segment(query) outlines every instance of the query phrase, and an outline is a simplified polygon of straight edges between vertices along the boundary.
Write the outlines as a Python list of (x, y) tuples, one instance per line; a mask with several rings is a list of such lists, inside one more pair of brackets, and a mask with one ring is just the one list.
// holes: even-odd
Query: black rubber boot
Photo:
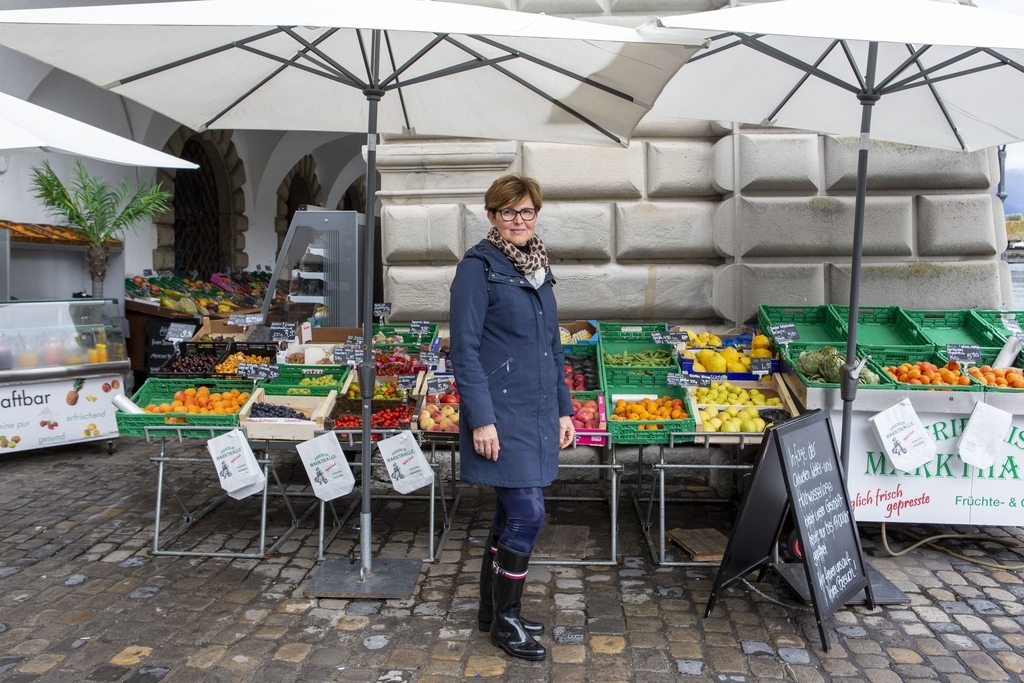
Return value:
[(499, 544), (494, 564), (494, 573), (492, 589), (493, 615), (490, 630), (490, 642), (514, 657), (531, 661), (539, 661), (546, 658), (546, 650), (523, 627), (520, 617), (521, 600), (529, 563), (530, 555), (513, 551)]
[[(483, 632), (489, 632), (493, 614), (492, 587), (494, 573), (493, 564), (497, 549), (500, 533), (491, 530), (488, 536), (482, 561), (480, 577), (480, 598), (478, 612), (478, 622), (479, 630)], [(530, 621), (520, 615), (520, 623), (525, 631), (531, 635), (538, 636), (544, 634), (544, 624)]]

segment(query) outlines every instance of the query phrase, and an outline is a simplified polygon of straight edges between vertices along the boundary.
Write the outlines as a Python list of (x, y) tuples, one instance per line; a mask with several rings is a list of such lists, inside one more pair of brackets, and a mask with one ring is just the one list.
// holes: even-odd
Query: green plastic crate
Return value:
[(951, 310), (910, 310), (901, 308), (899, 314), (907, 318), (919, 327), (928, 341), (943, 351), (948, 344), (963, 344), (976, 345), (983, 349), (1001, 349), (1005, 341), (992, 327), (969, 309)]
[[(601, 385), (606, 389), (611, 386), (626, 386), (640, 388), (664, 388), (667, 383), (667, 374), (680, 372), (678, 358), (672, 345), (634, 342), (611, 342), (602, 337), (599, 346), (598, 365)], [(650, 350), (662, 350), (670, 353), (670, 366), (612, 366), (604, 363), (604, 353), (620, 356), (623, 352), (638, 353)]]
[[(258, 386), (262, 387), (267, 395), (290, 395), (288, 389), (298, 389), (309, 390), (309, 394), (291, 394), (293, 395), (326, 396), (333, 390), (340, 392), (342, 386), (347, 378), (350, 370), (349, 366), (333, 366), (330, 370), (326, 370), (322, 373), (308, 373), (282, 370), (280, 377), (274, 381), (260, 380)], [(307, 377), (315, 377), (320, 374), (334, 375), (334, 381), (330, 384), (311, 386), (300, 385), (301, 380)]]
[[(871, 360), (883, 368), (887, 366), (897, 366), (903, 363), (930, 362), (939, 367), (945, 366), (949, 361), (948, 357), (943, 353), (938, 352), (931, 346), (921, 347), (879, 348), (879, 347), (858, 346), (858, 353), (866, 354), (871, 356)], [(893, 379), (900, 389), (919, 391), (947, 391), (964, 392), (981, 391), (986, 386), (969, 375), (972, 384), (964, 386), (953, 386), (943, 385), (937, 386), (902, 383), (896, 380), (890, 374), (889, 379)]]
[(596, 365), (598, 387), (586, 392), (571, 392), (574, 393), (598, 393), (603, 385), (603, 379), (601, 373), (601, 368), (598, 351), (598, 344), (578, 344), (562, 346), (565, 358), (574, 357), (572, 358), (593, 357)]
[(668, 325), (664, 323), (620, 323), (598, 322), (598, 329), (599, 343), (608, 342), (622, 342), (626, 341), (646, 343), (652, 343), (651, 332), (668, 332)]
[(770, 336), (770, 326), (785, 323), (793, 323), (801, 337), (796, 343), (843, 343), (847, 336), (847, 324), (845, 319), (841, 319), (828, 305), (812, 306), (776, 306), (760, 305), (758, 316), (758, 325), (763, 333)]
[[(609, 413), (608, 428), (613, 443), (623, 445), (648, 444), (667, 444), (670, 440), (670, 434), (682, 432), (696, 432), (695, 409), (686, 390), (679, 387), (662, 387), (646, 389), (633, 386), (606, 387), (605, 396)], [(610, 419), (610, 414), (614, 410), (617, 397), (637, 394), (664, 396), (682, 399), (686, 411), (690, 417), (679, 420), (661, 420), (649, 422), (626, 421)], [(694, 436), (674, 438), (674, 443), (693, 443)], [(655, 424), (662, 428), (655, 430), (640, 429), (641, 425), (647, 426), (649, 424)]]
[[(817, 382), (809, 380), (797, 367), (797, 359), (802, 351), (817, 350), (827, 345), (823, 344), (813, 344), (791, 343), (780, 352), (784, 360), (794, 374), (809, 388), (840, 388), (840, 383)], [(858, 384), (858, 389), (873, 390), (883, 389), (892, 390), (903, 386), (897, 384), (873, 358), (868, 360), (867, 367), (871, 368), (880, 377), (880, 385)], [(845, 345), (834, 345), (842, 352), (846, 352)], [(858, 355), (858, 359), (863, 356)]]
[(387, 342), (373, 343), (374, 348), (402, 348), (414, 353), (418, 353), (423, 345), (429, 344), (439, 335), (439, 324), (431, 323), (428, 328), (429, 332), (425, 334), (411, 334), (411, 325), (407, 324), (401, 325), (389, 325), (373, 324), (373, 334), (382, 333), (387, 337), (400, 335), (404, 338), (402, 343)]
[(971, 310), (970, 314), (980, 319), (994, 329), (997, 334), (1004, 340), (1014, 335), (1013, 332), (1002, 323), (1005, 317), (1016, 321), (1019, 328), (1024, 329), (1024, 311)]
[[(123, 436), (145, 436), (145, 427), (172, 427), (181, 428), (183, 437), (208, 439), (212, 437), (208, 427), (236, 427), (239, 423), (237, 414), (227, 415), (162, 413), (158, 414), (150, 413), (136, 414), (126, 413), (119, 410), (115, 413), (119, 434)], [(132, 402), (141, 407), (151, 404), (170, 403), (176, 391), (203, 386), (208, 386), (213, 394), (236, 389), (252, 393), (253, 382), (246, 380), (199, 379), (191, 380), (174, 380), (149, 378), (132, 397)], [(166, 423), (167, 418), (188, 420), (182, 423)]]
[[(921, 329), (905, 316), (899, 316), (899, 306), (887, 306), (885, 307), (858, 307), (857, 342), (858, 346), (887, 347), (916, 347), (933, 346)], [(833, 312), (839, 320), (845, 322), (848, 330), (849, 306), (841, 305), (832, 305)]]
[[(984, 389), (985, 392), (1000, 393), (1024, 393), (1024, 389), (1020, 389), (999, 387), (991, 387), (984, 383), (977, 380), (972, 376), (972, 380), (978, 383), (978, 390)], [(981, 349), (981, 362), (978, 366), (993, 364), (1001, 349)], [(1024, 352), (1018, 356), (1013, 365), (1016, 369), (1024, 369)], [(938, 351), (937, 356), (948, 361), (948, 359), (943, 351)]]

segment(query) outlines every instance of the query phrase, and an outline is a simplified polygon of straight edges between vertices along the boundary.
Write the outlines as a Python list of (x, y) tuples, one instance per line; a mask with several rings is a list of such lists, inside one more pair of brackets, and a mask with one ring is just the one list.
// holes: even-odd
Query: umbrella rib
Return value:
[(375, 84), (371, 71), (370, 65), (366, 53), (366, 48), (362, 36), (361, 29), (355, 29), (357, 40), (359, 44), (359, 49), (367, 76), (368, 87), (379, 87), (379, 84)]
[[(288, 64), (283, 64), (222, 110), (204, 124), (204, 127), (208, 128), (213, 124), (259, 89), (278, 75), (288, 67)], [(339, 29), (333, 28), (317, 39), (316, 44), (319, 44), (335, 33)], [(292, 63), (305, 55), (306, 50), (302, 50), (291, 58)]]
[[(961, 147), (962, 150), (966, 150), (966, 146), (944, 103), (939, 96), (931, 80), (926, 77), (925, 81), (928, 85), (930, 91), (946, 121)], [(925, 69), (918, 59), (915, 59), (915, 63), (921, 71)], [(917, 54), (909, 43), (906, 47), (912, 55)]]
[(1024, 72), (1024, 66), (1000, 53), (990, 48), (984, 48), (983, 51), (990, 56), (1000, 61), (1005, 65), (1010, 66), (1019, 71)]
[(280, 32), (280, 28), (275, 28), (239, 41), (219, 46), (155, 68), (120, 79), (104, 87), (109, 88), (122, 85), (154, 75), (223, 52), (250, 42), (272, 36)]
[(342, 78), (340, 75), (306, 66), (295, 61), (257, 49), (247, 45), (239, 45), (238, 48), (273, 61), (305, 71), (310, 73), (348, 86), (352, 85), (346, 78)]
[[(723, 51), (736, 47), (744, 45), (742, 41), (737, 39), (735, 42), (708, 50), (687, 60), (687, 64), (706, 58), (713, 56)], [(726, 37), (737, 37), (732, 33), (720, 34), (709, 39), (713, 42)], [(755, 39), (762, 37), (766, 34), (754, 34)]]
[(597, 82), (587, 77), (583, 76), (522, 51), (514, 49), (489, 38), (477, 35), (469, 35), (468, 37), (505, 51), (513, 55), (534, 63), (553, 71), (630, 102), (634, 102), (634, 98), (628, 94)]
[(904, 91), (930, 84), (941, 82), (1005, 66), (1007, 65), (1003, 63), (995, 63), (969, 69), (941, 76), (931, 78), (922, 82), (914, 83), (908, 83), (903, 85), (895, 86), (886, 90), (885, 94)]
[[(850, 50), (846, 40), (836, 41), (841, 43), (843, 51), (852, 70), (860, 85), (860, 89), (862, 92), (866, 90), (866, 85), (865, 80), (860, 72), (859, 68)], [(815, 63), (815, 67), (819, 66), (821, 59), (820, 61)], [(831, 51), (831, 46), (828, 51)]]
[[(935, 72), (962, 61), (982, 51), (982, 48), (974, 48), (926, 69), (919, 73), (915, 74), (895, 83), (883, 90), (879, 88), (878, 92), (893, 92), (903, 90), (909, 87), (914, 87), (923, 85), (923, 79), (928, 78), (931, 74)], [(934, 78), (934, 80), (947, 80), (948, 76)], [(885, 85), (888, 86), (890, 79), (886, 79)], [(961, 73), (971, 73), (973, 70)]]
[[(296, 33), (292, 28), (284, 27), (279, 27), (296, 41), (303, 45), (310, 51), (317, 55), (332, 67), (352, 80), (353, 84), (360, 89), (364, 89), (368, 86), (342, 65), (321, 50), (314, 44), (305, 39)], [(329, 34), (335, 33), (339, 28), (332, 28)]]
[(880, 92), (884, 90), (887, 85), (908, 68), (912, 64), (916, 64), (921, 71), (925, 71), (924, 67), (920, 63), (919, 59), (932, 45), (926, 45), (916, 50), (911, 45), (907, 44), (907, 48), (911, 53), (910, 57), (877, 85), (876, 90)]
[[(765, 120), (770, 122), (773, 121), (778, 114), (810, 77), (810, 73), (805, 72), (801, 77), (797, 83), (770, 114)], [(836, 40), (822, 53), (814, 65), (817, 68), (832, 51), (840, 41)]]
[(746, 45), (752, 49), (807, 73), (855, 94), (859, 92), (858, 88), (830, 74), (763, 43), (747, 34), (737, 33), (736, 36)]
[(392, 46), (390, 40), (389, 32), (385, 30), (384, 36), (389, 58), (393, 72), (386, 81), (394, 79), (397, 87), (400, 104), (402, 111), (406, 129), (411, 130), (412, 128), (409, 121), (408, 113), (404, 99), (404, 95), (402, 91), (401, 86), (398, 81), (398, 70), (397, 72)]
[[(397, 78), (434, 47), (445, 39), (448, 34), (438, 34), (430, 42), (409, 59), (400, 67), (395, 69), (393, 64), (392, 68), (394, 69), (393, 73), (381, 82), (380, 85), (383, 89), (393, 80), (397, 80)], [(389, 54), (391, 49), (389, 38), (388, 40)], [(392, 62), (394, 62), (392, 54)]]
[(513, 55), (506, 55), (496, 58), (480, 60), (473, 60), (465, 62), (409, 79), (401, 83), (394, 83), (383, 89), (388, 91), (456, 74), (487, 66), (492, 66), (501, 62), (507, 61), (517, 58)]

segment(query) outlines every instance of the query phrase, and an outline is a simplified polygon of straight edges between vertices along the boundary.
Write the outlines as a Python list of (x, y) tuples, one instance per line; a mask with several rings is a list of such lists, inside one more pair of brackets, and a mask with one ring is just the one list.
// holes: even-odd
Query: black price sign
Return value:
[(349, 346), (362, 347), (364, 340), (362, 336), (356, 335), (348, 335), (345, 344)]
[(259, 377), (269, 380), (277, 380), (280, 376), (280, 368), (274, 364), (261, 363), (258, 367)]
[(392, 302), (385, 302), (383, 303), (374, 303), (373, 310), (373, 314), (377, 317), (386, 317), (391, 315), (392, 309)]
[(446, 377), (442, 377), (438, 378), (432, 378), (427, 381), (427, 394), (435, 394), (447, 392), (451, 383), (451, 379)]
[(666, 383), (669, 386), (684, 387), (697, 387), (699, 386), (697, 378), (685, 373), (669, 373), (666, 377)]
[[(662, 342), (659, 343), (674, 344), (689, 342), (689, 335), (684, 332), (666, 332), (661, 334)], [(652, 333), (653, 338), (654, 333)]]
[(772, 358), (751, 358), (750, 367), (750, 371), (752, 374), (761, 376), (772, 373)]
[(241, 377), (253, 378), (257, 378), (261, 376), (260, 371), (260, 365), (256, 363), (240, 362), (237, 367), (236, 373)]
[(801, 337), (798, 331), (793, 323), (782, 323), (775, 325), (769, 325), (769, 331), (774, 340), (778, 343), (783, 343), (795, 341), (799, 341)]
[(418, 334), (422, 335), (429, 334), (430, 322), (426, 320), (412, 320), (410, 324), (410, 334)]
[(947, 357), (952, 361), (956, 361), (970, 365), (977, 365), (981, 363), (981, 354), (979, 346), (967, 344), (946, 344)]
[(194, 335), (195, 325), (190, 323), (170, 323), (164, 337), (165, 340), (171, 342), (179, 342), (190, 341)]
[(659, 331), (652, 331), (651, 336), (652, 342), (656, 344), (663, 344), (667, 343), (664, 337), (667, 334)]
[(428, 366), (435, 366), (440, 364), (440, 355), (436, 352), (428, 352), (424, 351), (419, 354), (419, 362)]
[(147, 278), (152, 277), (154, 272), (150, 269), (144, 269), (143, 272), (143, 276)]
[(323, 375), (325, 370), (321, 369), (314, 369), (308, 368), (302, 370), (302, 374), (307, 375)]
[(244, 327), (261, 324), (263, 318), (262, 314), (230, 314), (228, 320), (228, 325)]
[(362, 348), (350, 346), (335, 346), (333, 354), (334, 362), (339, 364), (358, 365), (362, 362), (364, 356), (364, 352)]
[(271, 323), (271, 341), (288, 341), (296, 338), (297, 330), (297, 323), (293, 322), (275, 322)]
[(415, 389), (418, 377), (417, 375), (399, 375), (397, 379), (397, 390), (410, 390)]

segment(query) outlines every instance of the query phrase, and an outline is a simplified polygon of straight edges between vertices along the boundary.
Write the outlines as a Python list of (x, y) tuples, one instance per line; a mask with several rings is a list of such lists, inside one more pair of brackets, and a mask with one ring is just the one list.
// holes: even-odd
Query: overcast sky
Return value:
[[(1024, 0), (973, 0), (975, 5), (986, 9), (1018, 14), (1024, 14)], [(1024, 143), (1014, 143), (1007, 146), (1007, 154), (1006, 165), (1007, 169), (1024, 170)], [(1024, 192), (1024, 188), (1018, 188), (1018, 192)]]

